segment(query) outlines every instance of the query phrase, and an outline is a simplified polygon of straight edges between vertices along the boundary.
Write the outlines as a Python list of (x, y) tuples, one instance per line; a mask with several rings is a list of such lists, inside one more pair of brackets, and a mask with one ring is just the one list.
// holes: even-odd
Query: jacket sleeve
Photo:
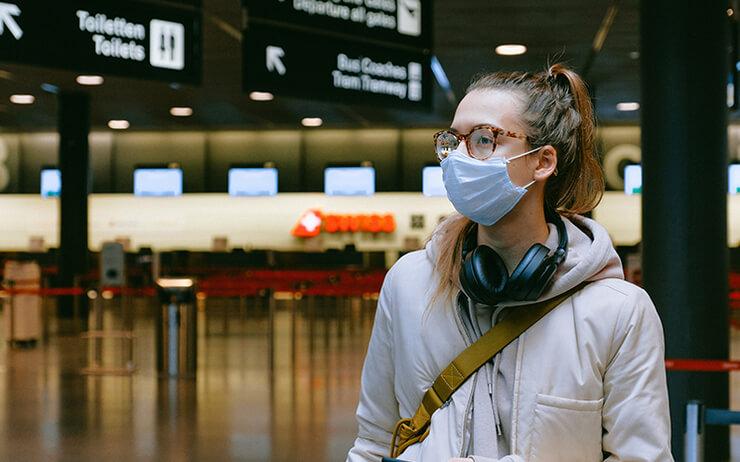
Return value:
[(673, 461), (670, 449), (670, 420), (664, 356), (664, 341), (662, 325), (654, 306), (646, 292), (640, 288), (626, 297), (619, 314), (612, 341), (611, 358), (604, 373), (604, 406), (602, 416), (603, 433), (602, 446), (607, 462), (629, 461), (634, 462), (662, 462)]
[(357, 438), (347, 457), (348, 462), (380, 461), (383, 456), (388, 457), (393, 429), (400, 418), (399, 409), (394, 390), (394, 368), (393, 341), (390, 312), (392, 304), (392, 269), (387, 275), (380, 294), (370, 341), (362, 372), (359, 404), (356, 413), (359, 428)]
[(504, 457), (496, 459), (492, 458), (477, 456), (470, 456), (470, 460), (474, 462), (525, 462), (520, 456), (516, 455), (508, 455)]

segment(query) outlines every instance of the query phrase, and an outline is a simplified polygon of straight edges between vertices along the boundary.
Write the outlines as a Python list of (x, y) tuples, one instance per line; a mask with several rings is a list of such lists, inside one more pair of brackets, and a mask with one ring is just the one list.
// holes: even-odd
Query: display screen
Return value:
[(276, 195), (278, 191), (278, 172), (276, 168), (229, 168), (228, 185), (229, 194), (233, 196), (267, 196)]
[[(630, 165), (625, 168), (624, 181), (626, 194), (640, 194), (642, 191), (642, 170), (640, 165)], [(734, 164), (729, 166), (728, 173), (728, 194), (740, 194), (740, 164)]]
[(624, 188), (625, 194), (631, 195), (636, 194), (641, 194), (642, 190), (642, 169), (640, 165), (629, 165), (625, 167), (624, 176)]
[(375, 169), (372, 167), (327, 167), (324, 172), (324, 190), (326, 195), (343, 195), (348, 196), (373, 195), (375, 191)]
[(438, 166), (425, 166), (422, 171), (422, 191), (425, 196), (436, 197), (446, 197), (446, 191), (443, 180), (442, 168)]
[(40, 186), (40, 192), (43, 197), (56, 197), (60, 196), (62, 184), (61, 179), (61, 171), (58, 169), (41, 169)]
[(181, 168), (137, 168), (134, 172), (134, 194), (138, 196), (178, 196), (182, 194), (183, 174)]
[(728, 192), (731, 194), (740, 194), (740, 164), (734, 164), (729, 166), (728, 179)]

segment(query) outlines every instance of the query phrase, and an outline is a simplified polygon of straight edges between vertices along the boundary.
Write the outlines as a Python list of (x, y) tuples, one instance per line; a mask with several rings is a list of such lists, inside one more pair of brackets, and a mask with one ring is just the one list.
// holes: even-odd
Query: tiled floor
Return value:
[[(267, 305), (253, 301), (209, 300), (206, 311), (198, 310), (198, 373), (195, 381), (159, 379), (155, 369), (155, 305), (139, 299), (133, 303), (136, 336), (134, 358), (138, 370), (133, 376), (84, 376), (79, 373), (92, 357), (87, 342), (77, 337), (52, 335), (33, 349), (12, 349), (0, 341), (0, 461), (184, 460), (301, 461), (343, 461), (357, 431), (354, 416), (362, 363), (374, 315), (373, 301), (352, 300), (339, 303), (327, 301), (276, 302), (272, 317)], [(119, 339), (104, 343), (104, 365), (121, 365), (123, 350)], [(107, 303), (104, 322), (108, 329), (120, 329), (122, 307), (114, 301)], [(740, 375), (731, 372), (731, 408), (740, 410)], [(740, 460), (740, 427), (732, 430), (733, 460)], [(732, 330), (732, 358), (740, 358), (740, 331)]]
[[(86, 460), (233, 460), (256, 461), (343, 460), (357, 432), (354, 416), (362, 362), (372, 323), (373, 303), (356, 300), (339, 305), (319, 301), (310, 308), (305, 300), (296, 312), (285, 302), (279, 302), (272, 318), (264, 307), (240, 306), (238, 302), (209, 303), (207, 325), (205, 313), (199, 312), (199, 371), (195, 381), (159, 380), (156, 373), (153, 311), (157, 308), (137, 303), (135, 361), (139, 369), (133, 376), (88, 377), (78, 373), (88, 360), (87, 343), (76, 337), (53, 337), (30, 350), (9, 349), (4, 341), (0, 349), (0, 460)], [(106, 365), (121, 365), (121, 349), (119, 340), (106, 343)], [(108, 307), (104, 321), (109, 328), (118, 328), (117, 307)]]

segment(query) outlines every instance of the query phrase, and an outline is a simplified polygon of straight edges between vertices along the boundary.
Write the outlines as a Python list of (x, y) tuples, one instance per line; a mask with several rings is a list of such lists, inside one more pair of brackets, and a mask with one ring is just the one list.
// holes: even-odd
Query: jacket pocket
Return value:
[(532, 423), (529, 462), (598, 462), (603, 460), (601, 443), (602, 433), (602, 417), (603, 399), (593, 400), (586, 400), (566, 398), (542, 394), (538, 394)]

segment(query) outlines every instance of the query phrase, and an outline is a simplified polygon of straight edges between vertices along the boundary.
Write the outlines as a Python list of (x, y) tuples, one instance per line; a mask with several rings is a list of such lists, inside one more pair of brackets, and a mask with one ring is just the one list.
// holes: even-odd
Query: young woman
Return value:
[[(507, 346), (460, 386), (432, 416), (427, 437), (404, 448), (398, 459), (426, 462), (446, 461), (515, 462), (672, 461), (662, 326), (651, 300), (643, 290), (623, 280), (623, 269), (605, 228), (580, 215), (593, 209), (600, 201), (605, 183), (595, 154), (593, 111), (586, 87), (578, 75), (560, 64), (540, 73), (492, 73), (476, 79), (457, 108), (451, 128), (435, 134), (435, 144), (449, 198), (458, 212), (441, 224), (423, 250), (405, 255), (390, 270), (383, 285), (363, 373), (358, 410), (359, 434), (348, 456), (349, 462), (376, 461), (388, 455), (396, 422), (413, 415), (426, 391), (449, 362), (514, 310), (567, 293), (566, 299)], [(533, 258), (545, 259), (555, 275), (528, 267)], [(543, 243), (548, 254), (535, 249)]]

